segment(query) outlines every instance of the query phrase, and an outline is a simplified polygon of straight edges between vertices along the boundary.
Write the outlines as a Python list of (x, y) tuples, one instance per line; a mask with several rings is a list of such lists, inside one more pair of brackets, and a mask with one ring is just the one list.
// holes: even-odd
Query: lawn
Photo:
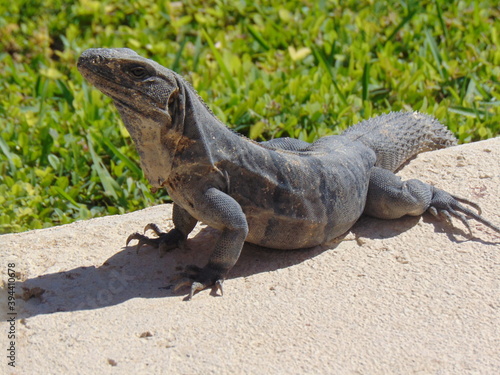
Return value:
[(0, 233), (16, 232), (66, 223), (98, 216), (128, 212), (169, 200), (165, 192), (151, 193), (140, 169), (134, 146), (110, 100), (84, 82), (75, 66), (81, 52), (90, 47), (128, 47), (184, 75), (221, 120), (236, 130), (256, 140), (287, 136), (312, 141), (322, 136), (336, 134), (360, 120), (390, 111), (417, 110), (434, 115), (453, 131), (462, 143), (498, 136), (500, 131), (500, 10), (497, 1), (275, 1), (207, 1), (85, 0), (75, 1), (53, 0), (0, 0)]

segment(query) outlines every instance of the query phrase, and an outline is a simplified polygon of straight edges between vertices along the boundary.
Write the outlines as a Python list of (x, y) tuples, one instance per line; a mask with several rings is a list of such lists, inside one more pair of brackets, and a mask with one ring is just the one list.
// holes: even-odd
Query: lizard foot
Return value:
[(174, 287), (174, 292), (185, 286), (190, 286), (190, 292), (186, 299), (190, 301), (195, 293), (210, 287), (214, 288), (216, 293), (218, 290), (222, 296), (223, 292), (222, 286), (224, 279), (221, 272), (208, 265), (203, 268), (192, 265), (187, 266), (185, 271), (180, 274), (177, 279), (180, 279)]
[[(468, 216), (496, 231), (500, 233), (500, 228), (495, 225), (481, 216), (481, 209), (477, 204), (466, 199), (454, 196), (441, 189), (434, 188), (430, 206), (427, 210), (436, 217), (444, 217), (452, 226), (452, 217), (458, 218), (467, 228), (472, 237), (472, 232), (466, 216)], [(477, 213), (465, 206), (463, 204), (469, 205), (475, 209)]]
[(129, 235), (126, 241), (126, 246), (128, 246), (129, 242), (133, 240), (138, 240), (136, 247), (136, 254), (145, 245), (151, 246), (160, 250), (160, 252), (166, 252), (170, 250), (174, 249), (182, 245), (184, 237), (180, 231), (175, 228), (168, 232), (162, 232), (157, 225), (153, 223), (148, 223), (144, 229), (144, 234), (147, 230), (151, 230), (159, 237), (155, 238), (151, 238), (137, 232)]

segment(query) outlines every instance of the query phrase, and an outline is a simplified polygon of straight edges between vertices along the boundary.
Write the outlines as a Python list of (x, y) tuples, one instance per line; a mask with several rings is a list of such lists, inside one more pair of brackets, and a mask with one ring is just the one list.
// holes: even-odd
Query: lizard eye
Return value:
[(149, 75), (148, 71), (143, 67), (139, 66), (137, 66), (130, 69), (129, 68), (129, 73), (131, 74), (133, 78), (139, 79), (143, 79), (148, 77)]

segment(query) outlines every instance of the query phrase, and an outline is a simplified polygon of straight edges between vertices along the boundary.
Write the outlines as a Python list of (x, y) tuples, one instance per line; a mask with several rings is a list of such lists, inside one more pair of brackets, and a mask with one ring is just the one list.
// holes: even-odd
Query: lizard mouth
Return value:
[[(165, 112), (164, 105), (155, 101), (149, 96), (134, 88), (128, 87), (128, 85), (124, 83), (119, 83), (109, 78), (98, 69), (94, 69), (82, 66), (78, 69), (84, 77), (94, 86), (107, 96), (112, 99), (117, 109), (121, 109), (127, 112), (133, 112), (142, 116), (154, 118), (153, 109), (156, 113), (159, 111), (168, 115), (168, 111)], [(149, 107), (140, 104), (145, 102), (151, 104), (151, 111), (145, 111), (144, 109)]]
[(125, 103), (131, 103), (129, 99), (133, 96), (137, 96), (138, 91), (130, 88), (126, 86), (119, 84), (102, 73), (99, 69), (94, 66), (90, 67), (81, 65), (79, 60), (78, 65), (78, 69), (84, 78), (101, 91), (107, 96), (123, 105)]

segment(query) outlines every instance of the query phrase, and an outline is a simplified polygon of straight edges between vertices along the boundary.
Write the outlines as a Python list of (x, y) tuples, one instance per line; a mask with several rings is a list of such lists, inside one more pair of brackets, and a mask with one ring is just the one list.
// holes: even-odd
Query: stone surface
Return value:
[[(219, 374), (252, 373), (316, 374), (325, 373), (471, 373), (500, 374), (500, 236), (479, 223), (471, 222), (474, 237), (469, 239), (461, 222), (452, 228), (428, 215), (391, 221), (362, 218), (348, 234), (325, 247), (298, 251), (271, 251), (248, 245), (224, 285), (225, 296), (213, 296), (210, 290), (201, 291), (189, 302), (184, 301), (185, 294), (172, 293), (173, 277), (187, 264), (205, 265), (217, 232), (199, 225), (184, 249), (164, 254), (145, 246), (137, 256), (134, 247), (124, 247), (126, 236), (153, 221), (166, 229), (171, 227), (171, 205), (161, 205), (125, 215), (100, 218), (48, 229), (0, 236), (2, 280), (7, 281), (7, 264), (13, 262), (20, 278), (17, 283), (16, 368), (10, 368), (5, 354), (0, 365), (4, 374), (56, 373)], [(400, 175), (432, 183), (452, 193), (475, 201), (483, 207), (483, 216), (500, 225), (500, 138), (423, 154), (402, 170)], [(8, 323), (2, 320), (2, 348), (8, 348)], [(7, 305), (7, 292), (2, 289), (0, 304), (4, 318)]]

